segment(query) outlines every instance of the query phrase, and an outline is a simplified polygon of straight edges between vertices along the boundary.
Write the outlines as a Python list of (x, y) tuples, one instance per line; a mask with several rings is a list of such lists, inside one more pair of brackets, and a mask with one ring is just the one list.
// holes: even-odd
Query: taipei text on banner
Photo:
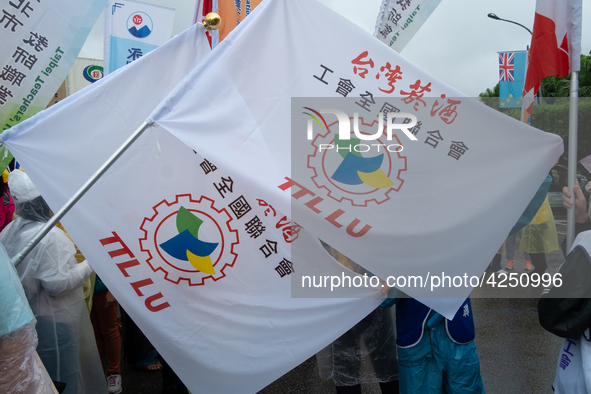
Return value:
[[(0, 31), (0, 129), (5, 130), (45, 108), (66, 77), (101, 11), (107, 2), (106, 0), (82, 0), (73, 2), (65, 0), (58, 0), (50, 2), (39, 2), (7, 1), (2, 9)], [(5, 166), (13, 156), (4, 157), (3, 148), (1, 153)]]

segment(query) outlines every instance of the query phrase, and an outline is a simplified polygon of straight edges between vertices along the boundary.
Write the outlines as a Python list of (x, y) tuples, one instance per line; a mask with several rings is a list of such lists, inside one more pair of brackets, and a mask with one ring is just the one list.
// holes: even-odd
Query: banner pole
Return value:
[(63, 217), (114, 163), (137, 139), (148, 128), (154, 124), (150, 119), (150, 124), (146, 121), (139, 127), (132, 134), (111, 156), (82, 186), (65, 204), (58, 212), (53, 215), (50, 219), (35, 235), (24, 247), (23, 249), (12, 258), (11, 263), (16, 267), (20, 264), (27, 255), (43, 238)]
[[(573, 72), (572, 71), (570, 81), (569, 126), (568, 167), (568, 188), (571, 193), (571, 198), (574, 204), (575, 200), (574, 187), (576, 180), (577, 154), (578, 126), (578, 72)], [(572, 209), (567, 210), (567, 231), (566, 240), (567, 254), (570, 249), (574, 241), (575, 225), (575, 209), (573, 205)]]

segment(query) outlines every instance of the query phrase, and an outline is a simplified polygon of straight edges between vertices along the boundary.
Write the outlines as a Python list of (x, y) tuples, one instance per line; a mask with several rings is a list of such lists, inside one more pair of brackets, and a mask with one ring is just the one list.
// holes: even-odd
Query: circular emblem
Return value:
[(131, 35), (138, 38), (144, 38), (151, 34), (153, 28), (153, 24), (152, 20), (149, 15), (144, 12), (139, 11), (130, 15), (127, 21), (127, 28)]
[(83, 77), (88, 81), (92, 83), (96, 82), (99, 79), (103, 77), (103, 67), (101, 66), (95, 65), (92, 65), (85, 67), (83, 71)]
[[(403, 148), (398, 137), (394, 134), (392, 140), (387, 140), (385, 135), (376, 140), (362, 140), (358, 138), (351, 131), (350, 140), (339, 140), (338, 135), (339, 127), (338, 122), (334, 122), (316, 136), (311, 142), (314, 152), (308, 156), (308, 168), (312, 170), (313, 174), (311, 178), (317, 187), (326, 189), (329, 197), (339, 202), (347, 199), (353, 206), (366, 206), (371, 202), (380, 204), (390, 199), (390, 193), (399, 191), (403, 184), (402, 173), (407, 170), (406, 157), (401, 154)], [(375, 135), (378, 125), (377, 119), (368, 124), (360, 116), (359, 121), (359, 132), (364, 135)], [(350, 118), (352, 125), (355, 118)]]
[(202, 195), (198, 200), (193, 200), (190, 195), (177, 195), (175, 200), (170, 203), (164, 199), (154, 207), (155, 214), (151, 217), (146, 217), (140, 227), (145, 236), (139, 240), (141, 250), (150, 256), (145, 260), (155, 272), (162, 271), (168, 281), (177, 284), (182, 280), (186, 280), (190, 286), (204, 285), (207, 278), (216, 281), (224, 277), (226, 268), (233, 266), (237, 258), (234, 248), (239, 244), (238, 231), (232, 228), (232, 218), (225, 208), (216, 209), (212, 200)]

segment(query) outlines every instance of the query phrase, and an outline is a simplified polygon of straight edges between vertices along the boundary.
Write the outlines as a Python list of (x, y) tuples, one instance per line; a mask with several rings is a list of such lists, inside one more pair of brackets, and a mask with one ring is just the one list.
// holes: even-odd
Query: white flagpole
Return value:
[(65, 204), (58, 212), (54, 214), (51, 218), (35, 235), (24, 247), (21, 251), (14, 256), (11, 262), (16, 267), (21, 263), (26, 256), (62, 218), (112, 165), (139, 137), (145, 130), (153, 125), (153, 123), (144, 122), (111, 156), (84, 184)]
[[(568, 159), (568, 188), (571, 192), (571, 197), (574, 203), (575, 195), (573, 190), (576, 180), (577, 152), (578, 128), (578, 72), (572, 72), (570, 80), (570, 94), (569, 117), (569, 136)], [(569, 251), (574, 240), (575, 214), (575, 208), (567, 210), (567, 225), (566, 250)]]

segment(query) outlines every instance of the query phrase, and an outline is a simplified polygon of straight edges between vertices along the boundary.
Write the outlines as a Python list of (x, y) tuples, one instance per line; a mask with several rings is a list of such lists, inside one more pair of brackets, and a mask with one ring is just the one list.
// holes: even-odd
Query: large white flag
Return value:
[(104, 63), (105, 73), (110, 73), (148, 53), (169, 40), (172, 34), (173, 22), (175, 12), (174, 8), (165, 7), (131, 0), (111, 0), (107, 5), (104, 12)]
[[(308, 263), (307, 272), (312, 272), (321, 266), (334, 277), (348, 276), (354, 283), (365, 278), (345, 269), (327, 254), (317, 239), (298, 227), (263, 195), (251, 193), (219, 168), (215, 161), (206, 160), (162, 128), (155, 126), (146, 131), (61, 221), (95, 270), (125, 309), (192, 392), (223, 393), (256, 392), (313, 355), (341, 335), (379, 305), (383, 297), (375, 287), (360, 287), (357, 299), (332, 298), (314, 299), (291, 298), (292, 255)], [(53, 209), (59, 208), (130, 134), (166, 94), (209, 50), (203, 26), (195, 25), (187, 31), (134, 63), (107, 76), (3, 135), (5, 141)]]
[[(268, 201), (281, 211), (291, 211), (292, 220), (383, 279), (402, 276), (405, 280), (390, 282), (450, 318), (467, 296), (563, 150), (560, 137), (528, 127), (467, 97), (414, 66), (361, 29), (312, 0), (288, 1), (264, 1), (216, 48), (208, 62), (197, 67), (150, 118), (209, 159), (256, 194), (268, 196)], [(339, 97), (348, 96), (366, 129), (355, 133), (358, 142), (339, 147), (334, 135), (341, 133), (333, 103), (301, 99), (307, 97)], [(407, 130), (394, 129), (392, 140), (364, 141), (357, 134), (375, 134), (379, 112), (408, 113), (395, 123), (411, 121)], [(348, 109), (344, 117), (346, 139), (354, 133), (345, 124), (355, 113)], [(441, 307), (436, 297), (460, 298)], [(341, 155), (347, 147), (355, 158)], [(408, 287), (408, 277), (415, 277), (413, 286)]]

